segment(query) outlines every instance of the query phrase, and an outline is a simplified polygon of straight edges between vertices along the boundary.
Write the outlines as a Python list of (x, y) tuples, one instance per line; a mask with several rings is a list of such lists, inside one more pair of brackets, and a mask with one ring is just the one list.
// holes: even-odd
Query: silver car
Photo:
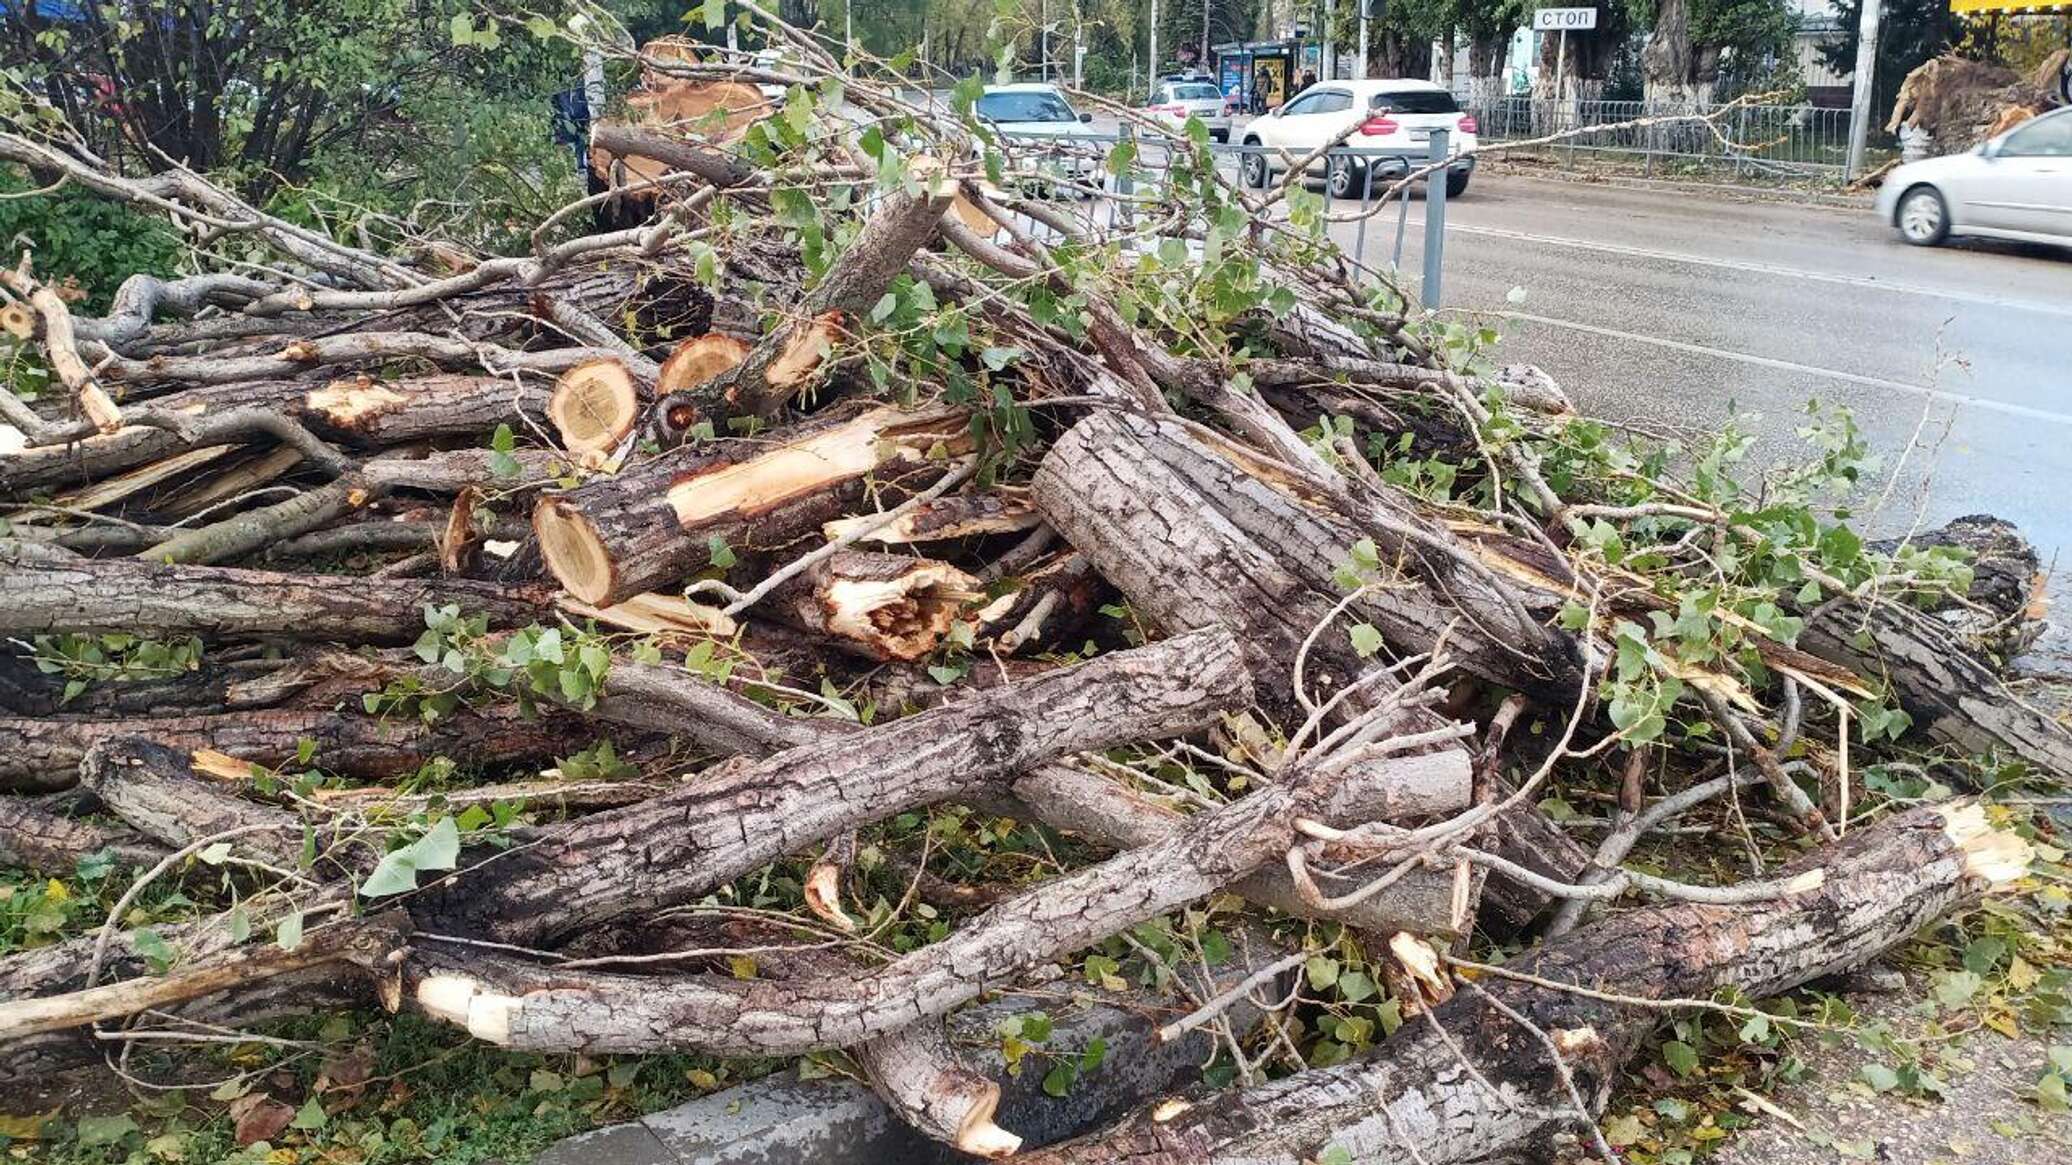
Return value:
[(2029, 120), (1984, 143), (1974, 152), (1924, 160), (1895, 168), (1880, 188), (1876, 206), (1882, 220), (1895, 227), (1907, 242), (1922, 246), (1938, 245), (1954, 234), (2072, 246), (2072, 108), (2062, 108)]
[(1229, 142), (1231, 122), (1224, 93), (1212, 79), (1165, 79), (1154, 88), (1144, 112), (1163, 125), (1179, 133), (1190, 117), (1201, 120), (1215, 142)]

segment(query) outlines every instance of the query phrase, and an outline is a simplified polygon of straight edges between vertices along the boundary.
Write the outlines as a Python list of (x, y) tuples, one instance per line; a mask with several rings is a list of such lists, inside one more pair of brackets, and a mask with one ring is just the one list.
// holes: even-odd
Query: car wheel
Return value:
[(1365, 165), (1352, 159), (1340, 157), (1331, 161), (1327, 171), (1327, 187), (1332, 197), (1342, 199), (1356, 198), (1361, 195), (1364, 183)]
[(1949, 217), (1946, 202), (1935, 188), (1923, 185), (1908, 190), (1901, 198), (1895, 218), (1902, 237), (1911, 244), (1918, 246), (1935, 246), (1945, 241), (1949, 234)]
[(1464, 194), (1469, 185), (1470, 175), (1465, 173), (1450, 173), (1447, 178), (1446, 191), (1448, 199), (1457, 198)]
[[(1243, 174), (1246, 185), (1256, 189), (1265, 189), (1269, 183), (1269, 167), (1265, 155), (1260, 152), (1246, 153), (1243, 162)], [(1256, 147), (1259, 143), (1255, 140), (1247, 141), (1246, 145)]]

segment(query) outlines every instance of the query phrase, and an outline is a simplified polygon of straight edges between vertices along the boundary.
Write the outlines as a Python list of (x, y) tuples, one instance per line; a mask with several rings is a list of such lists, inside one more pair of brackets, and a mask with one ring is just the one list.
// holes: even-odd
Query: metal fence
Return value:
[(1520, 96), (1464, 104), (1476, 119), (1484, 142), (1523, 141), (1587, 129), (1546, 148), (1566, 161), (1587, 155), (1639, 163), (1646, 173), (1700, 170), (1740, 175), (1839, 180), (1843, 177), (1850, 129), (1851, 111), (1803, 105), (1681, 105), (1632, 101), (1559, 101)]
[[(1060, 242), (1074, 234), (1127, 240), (1130, 246), (1149, 248), (1160, 241), (1140, 234), (1141, 228), (1162, 219), (1164, 193), (1174, 159), (1172, 140), (1158, 134), (1133, 132), (1126, 124), (1118, 134), (1083, 131), (1033, 137), (1004, 134), (1010, 152), (1007, 184), (1020, 196), (1036, 195), (1036, 207), (1022, 200), (1022, 211), (1011, 216), (1013, 229), (1043, 243)], [(1322, 195), (1330, 234), (1356, 272), (1369, 276), (1387, 272), (1400, 278), (1407, 237), (1421, 235), (1417, 290), (1426, 307), (1440, 306), (1447, 181), (1417, 181), (1413, 193), (1423, 202), (1422, 224), (1409, 222), (1409, 196), (1381, 206), (1403, 174), (1433, 166), (1448, 154), (1448, 134), (1442, 129), (1410, 151), (1338, 147), (1315, 159), (1301, 186)], [(1268, 158), (1269, 184), (1279, 184), (1307, 152), (1218, 142), (1209, 148), (1216, 167), (1230, 182), (1257, 189), (1247, 159)], [(1130, 162), (1117, 173), (1107, 166), (1111, 151), (1128, 141)], [(1449, 168), (1464, 182), (1473, 161), (1454, 159)], [(1343, 168), (1351, 175), (1342, 183), (1332, 181), (1332, 171)], [(1288, 212), (1284, 202), (1270, 216), (1278, 219)], [(1199, 241), (1187, 240), (1190, 250), (1198, 250)]]

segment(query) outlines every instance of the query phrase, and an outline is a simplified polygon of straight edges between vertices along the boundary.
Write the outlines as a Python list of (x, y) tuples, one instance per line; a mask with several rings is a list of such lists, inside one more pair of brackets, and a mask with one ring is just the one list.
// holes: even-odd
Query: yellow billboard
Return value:
[(2027, 3), (2016, 0), (1951, 0), (1950, 9), (1954, 14), (2035, 14), (2072, 12), (2072, 3), (2047, 4)]

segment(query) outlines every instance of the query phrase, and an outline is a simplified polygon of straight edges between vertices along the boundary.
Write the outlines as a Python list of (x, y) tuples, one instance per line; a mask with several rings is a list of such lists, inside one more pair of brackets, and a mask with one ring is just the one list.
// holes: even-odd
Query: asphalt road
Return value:
[[(1536, 363), (1559, 379), (1588, 414), (1713, 431), (1732, 413), (1759, 436), (1758, 458), (1772, 460), (1804, 447), (1792, 433), (1809, 398), (1847, 405), (1882, 460), (1885, 473), (1863, 492), (1861, 517), (1879, 535), (1983, 510), (2017, 521), (2046, 557), (2064, 560), (2052, 586), (2061, 630), (2072, 590), (2072, 251), (1977, 241), (1929, 251), (1904, 245), (1866, 209), (1741, 200), (1690, 187), (1639, 189), (1492, 173), (1477, 174), (1466, 197), (1448, 203), (1442, 291), (1448, 310), (1487, 321), (1503, 334), (1496, 359)], [(1412, 287), (1420, 267), (1424, 203), (1412, 200), (1402, 264)], [(1370, 222), (1367, 258), (1385, 265), (1394, 241), (1395, 214)]]

